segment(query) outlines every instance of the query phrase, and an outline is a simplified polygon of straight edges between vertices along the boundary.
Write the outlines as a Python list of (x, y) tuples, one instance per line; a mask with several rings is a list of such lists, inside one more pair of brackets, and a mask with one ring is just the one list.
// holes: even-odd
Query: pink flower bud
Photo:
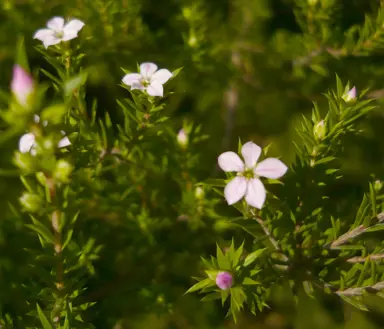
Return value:
[(11, 84), (11, 89), (13, 93), (19, 104), (24, 106), (28, 104), (27, 103), (28, 98), (34, 89), (34, 82), (32, 78), (22, 67), (18, 65), (14, 65), (13, 70), (13, 76)]
[(181, 129), (178, 133), (177, 137), (177, 141), (181, 147), (186, 147), (188, 144), (188, 136), (184, 129)]
[(231, 274), (228, 272), (219, 272), (216, 277), (216, 285), (222, 290), (227, 290), (231, 287), (233, 283), (233, 279)]

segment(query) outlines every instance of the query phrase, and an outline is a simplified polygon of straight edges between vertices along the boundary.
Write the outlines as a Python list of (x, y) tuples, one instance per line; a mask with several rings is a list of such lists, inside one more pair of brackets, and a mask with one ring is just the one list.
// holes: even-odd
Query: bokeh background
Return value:
[[(294, 160), (295, 128), (302, 115), (310, 113), (313, 101), (326, 111), (327, 103), (322, 93), (335, 86), (335, 74), (357, 86), (358, 91), (370, 87), (369, 97), (377, 98), (378, 108), (365, 128), (366, 132), (363, 138), (346, 145), (345, 171), (346, 179), (330, 187), (335, 202), (349, 194), (358, 205), (367, 179), (373, 171), (379, 179), (384, 173), (384, 152), (382, 99), (384, 95), (384, 54), (381, 39), (384, 35), (384, 15), (377, 17), (384, 1), (374, 0), (84, 0), (0, 0), (0, 88), (8, 92), (18, 36), (24, 36), (30, 65), (33, 72), (42, 67), (51, 73), (52, 68), (35, 48), (39, 41), (32, 39), (33, 33), (44, 26), (51, 16), (76, 17), (87, 23), (73, 44), (80, 45), (84, 54), (83, 65), (94, 72), (87, 84), (87, 105), (97, 99), (100, 118), (106, 110), (115, 122), (119, 117), (116, 99), (127, 94), (119, 85), (123, 74), (121, 67), (135, 71), (137, 63), (150, 61), (170, 70), (183, 67), (182, 73), (168, 86), (175, 93), (168, 97), (166, 112), (177, 130), (185, 119), (202, 125), (202, 132), (210, 137), (198, 147), (201, 159), (194, 172), (199, 180), (220, 175), (216, 167), (217, 154), (225, 150), (236, 150), (239, 136), (244, 142), (251, 139), (263, 146), (273, 142), (271, 153), (283, 157), (287, 163)], [(177, 222), (173, 230), (159, 233), (158, 237), (165, 247), (159, 252), (157, 247), (143, 251), (146, 258), (140, 258), (140, 248), (124, 249), (124, 240), (119, 240), (114, 247), (138, 255), (129, 257), (135, 272), (135, 276), (123, 275), (116, 279), (117, 268), (121, 267), (118, 257), (107, 253), (95, 264), (99, 277), (89, 282), (89, 301), (99, 302), (88, 313), (88, 319), (99, 328), (200, 328), (299, 328), (345, 328), (356, 329), (382, 328), (384, 321), (379, 315), (362, 313), (332, 297), (316, 300), (303, 296), (295, 301), (286, 288), (278, 288), (271, 299), (272, 308), (256, 318), (245, 313), (237, 325), (224, 318), (226, 312), (216, 303), (201, 303), (196, 296), (182, 296), (189, 286), (200, 256), (214, 252), (215, 241), (228, 239), (237, 232), (217, 232), (212, 228), (201, 231), (191, 230), (184, 234), (184, 222)], [(21, 265), (24, 255), (16, 251), (21, 239), (10, 221), (4, 219), (0, 225), (0, 301), (19, 291), (8, 284), (9, 267)], [(0, 204), (6, 209), (6, 199), (19, 193), (18, 179), (0, 172)], [(367, 21), (367, 16), (372, 18), (371, 28), (360, 42), (357, 33), (349, 44), (345, 33), (354, 26), (363, 26)], [(8, 169), (12, 154), (9, 150), (16, 147), (17, 139), (3, 148), (0, 166)], [(24, 303), (25, 296), (14, 297), (14, 305), (2, 303), (2, 313)], [(111, 239), (118, 228), (114, 227), (102, 238)], [(25, 278), (23, 272), (14, 280), (22, 282)], [(112, 256), (115, 262), (113, 270), (109, 264)], [(48, 79), (40, 74), (40, 80)]]

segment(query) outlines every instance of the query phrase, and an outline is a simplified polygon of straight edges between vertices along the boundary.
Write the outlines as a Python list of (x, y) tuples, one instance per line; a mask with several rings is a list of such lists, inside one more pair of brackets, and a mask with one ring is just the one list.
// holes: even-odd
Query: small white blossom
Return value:
[(244, 161), (234, 152), (226, 152), (221, 154), (218, 159), (218, 163), (221, 169), (226, 172), (237, 172), (237, 176), (230, 181), (225, 187), (224, 194), (228, 204), (231, 205), (239, 201), (244, 197), (246, 202), (251, 206), (256, 208), (261, 209), (264, 204), (266, 197), (266, 191), (259, 177), (264, 177), (272, 179), (276, 179), (282, 177), (287, 171), (287, 166), (278, 159), (274, 158), (268, 158), (258, 163), (257, 162), (261, 154), (261, 148), (253, 142), (248, 142), (242, 146), (241, 151)]
[(43, 42), (45, 48), (48, 48), (49, 46), (58, 44), (63, 41), (68, 41), (77, 37), (79, 32), (85, 24), (81, 21), (77, 19), (73, 19), (65, 24), (64, 18), (60, 17), (52, 17), (47, 23), (47, 28), (40, 29), (36, 31), (33, 38), (39, 40)]
[[(19, 150), (21, 153), (25, 153), (30, 152), (34, 157), (36, 154), (36, 138), (34, 134), (32, 133), (27, 133), (22, 136), (19, 141)], [(59, 141), (58, 146), (60, 148), (65, 147), (70, 145), (71, 143), (68, 138), (68, 137), (65, 136)], [(37, 115), (34, 116), (34, 122), (39, 123), (41, 118)], [(47, 125), (47, 121), (43, 121), (42, 125), (46, 126)], [(65, 135), (65, 131), (61, 131), (61, 135)]]
[(133, 73), (125, 75), (122, 80), (123, 83), (131, 87), (131, 90), (137, 89), (141, 90), (145, 90), (150, 96), (163, 96), (163, 85), (173, 76), (171, 72), (166, 69), (160, 69), (159, 71), (157, 65), (153, 63), (142, 63), (140, 66), (140, 73)]
[(345, 102), (350, 102), (356, 99), (357, 93), (356, 87), (355, 86), (352, 88), (341, 97), (343, 98)]

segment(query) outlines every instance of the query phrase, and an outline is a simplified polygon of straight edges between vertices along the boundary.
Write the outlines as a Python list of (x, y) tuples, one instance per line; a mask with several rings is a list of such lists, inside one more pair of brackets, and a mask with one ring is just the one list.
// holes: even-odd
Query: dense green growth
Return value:
[[(261, 328), (300, 328), (337, 329), (381, 328), (384, 320), (383, 211), (384, 141), (382, 137), (384, 85), (384, 1), (372, 0), (162, 0), (2, 0), (0, 4), (0, 263), (0, 328), (41, 328), (167, 328), (198, 329), (231, 328), (251, 328), (258, 322)], [(261, 158), (278, 157), (289, 169), (277, 178), (262, 179), (268, 194), (264, 206), (259, 210), (242, 201), (229, 207), (224, 196), (225, 186), (237, 175), (221, 171), (217, 158), (225, 151), (240, 153), (242, 146), (250, 140), (264, 148)], [(173, 76), (164, 85), (164, 97), (150, 96), (145, 91), (133, 90), (121, 81), (125, 75), (136, 71), (147, 61), (173, 72)], [(85, 22), (76, 38), (46, 48), (32, 36), (56, 15)], [(20, 138), (28, 132), (37, 143), (29, 153), (19, 150)], [(234, 279), (229, 290), (221, 290), (228, 282), (216, 283), (224, 270), (223, 280)], [(67, 136), (71, 144), (57, 147)]]

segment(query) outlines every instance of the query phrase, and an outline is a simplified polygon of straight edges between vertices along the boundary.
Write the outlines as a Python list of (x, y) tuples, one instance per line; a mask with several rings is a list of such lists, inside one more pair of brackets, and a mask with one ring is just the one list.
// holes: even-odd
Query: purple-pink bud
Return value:
[(219, 272), (216, 277), (216, 285), (222, 290), (227, 290), (232, 287), (233, 282), (233, 278), (231, 274), (228, 272)]
[(13, 76), (11, 84), (11, 89), (16, 98), (20, 105), (27, 105), (27, 101), (29, 96), (34, 90), (34, 82), (32, 78), (22, 67), (18, 65), (14, 65), (13, 70)]

